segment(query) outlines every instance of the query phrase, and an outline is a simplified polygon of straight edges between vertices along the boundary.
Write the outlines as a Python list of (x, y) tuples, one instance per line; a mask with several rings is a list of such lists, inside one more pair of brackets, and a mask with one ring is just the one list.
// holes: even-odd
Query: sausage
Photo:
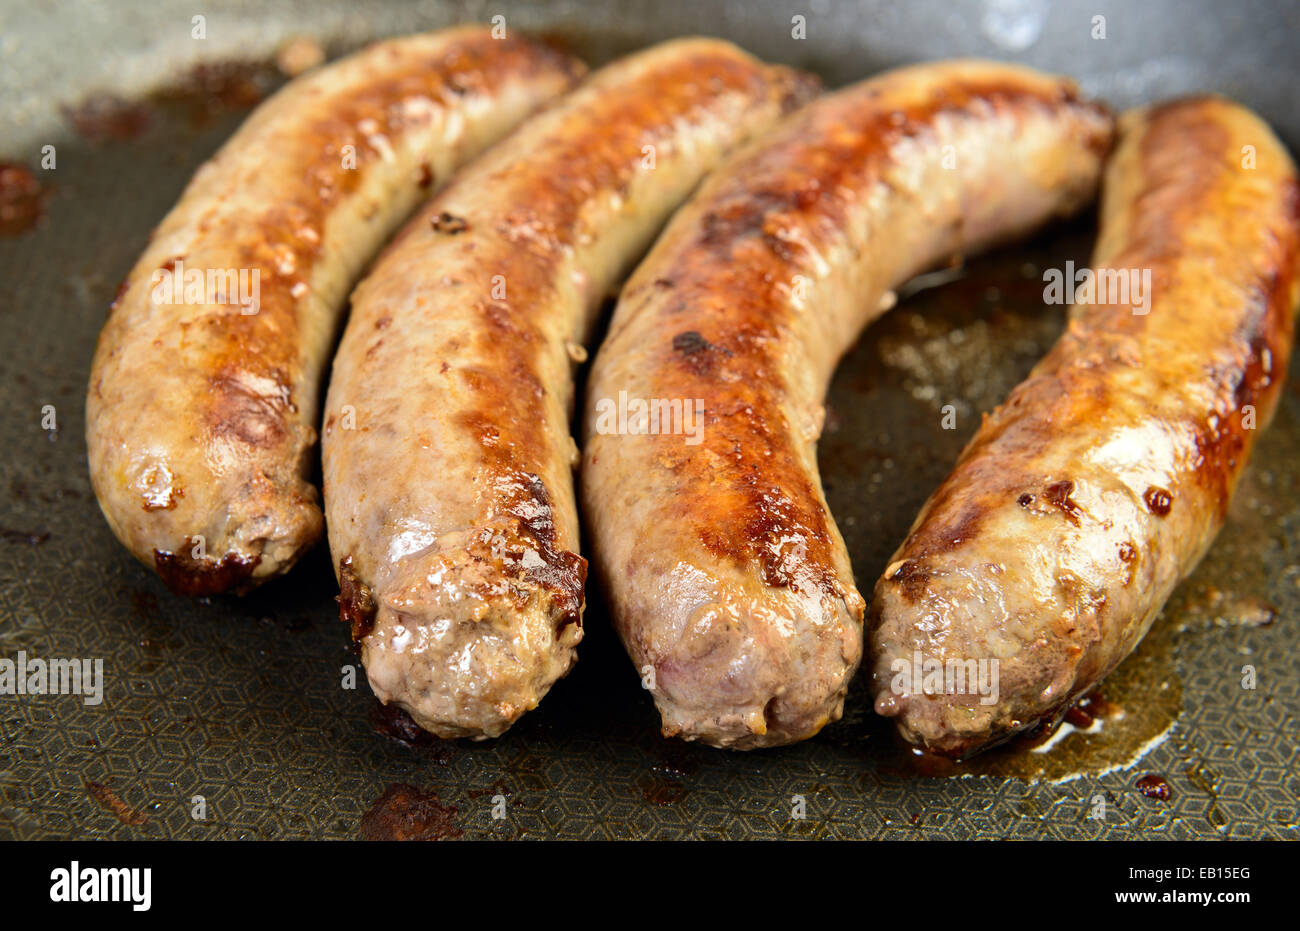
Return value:
[[(986, 418), (952, 472), (927, 503), (875, 588), (869, 628), (875, 707), (912, 743), (945, 755), (964, 757), (1036, 724), (1054, 721), (1135, 648), (1172, 591), (1204, 555), (1220, 526), (1256, 438), (1274, 411), (1290, 357), (1300, 262), (1300, 187), (1289, 155), (1261, 119), (1225, 99), (1200, 96), (1126, 113), (1120, 121), (1120, 142), (1104, 178), (1099, 237), (1093, 255), (1094, 285), (1073, 305), (1065, 334), (999, 408)], [(985, 688), (970, 687), (972, 672)]]
[[(780, 745), (807, 738), (841, 714), (846, 688), (860, 661), (864, 602), (854, 583), (849, 557), (823, 497), (814, 448), (824, 420), (822, 401), (835, 364), (865, 325), (892, 304), (894, 287), (935, 264), (1022, 234), (1092, 198), (1111, 131), (1109, 115), (1079, 98), (1071, 82), (1015, 67), (973, 60), (902, 68), (816, 101), (728, 161), (676, 217), (625, 288), (588, 382), (582, 486), (597, 572), (609, 594), (616, 628), (662, 715), (663, 734), (735, 749)], [(658, 420), (635, 417), (634, 402), (659, 405)], [(683, 429), (664, 429), (679, 404)], [(685, 411), (699, 416), (687, 432)], [(626, 410), (626, 429), (613, 421)]]
[(814, 80), (784, 68), (768, 67), (725, 42), (691, 38), (660, 45), (608, 66), (467, 169), (410, 223), (354, 293), (352, 314), (334, 363), (323, 436), (324, 490), (332, 555), (340, 578), (340, 616), (351, 625), (375, 695), (406, 710), (419, 726), (443, 737), (496, 737), (536, 704), (573, 663), (581, 636), (586, 561), (579, 553), (573, 475), (578, 453), (568, 425), (574, 389), (572, 371), (604, 301), (676, 206), (729, 148), (771, 124), (818, 89)]
[(119, 289), (95, 353), (87, 400), (86, 436), (92, 482), (107, 521), (120, 540), (179, 593), (206, 595), (247, 589), (286, 570), (321, 536), (323, 520), (309, 478), (321, 379), (350, 285), (393, 230), (451, 171), (578, 79), (581, 64), (539, 43), (516, 38), (493, 39), (487, 27), (470, 26), (382, 42), (292, 82), (257, 109), (216, 155), (198, 171)]

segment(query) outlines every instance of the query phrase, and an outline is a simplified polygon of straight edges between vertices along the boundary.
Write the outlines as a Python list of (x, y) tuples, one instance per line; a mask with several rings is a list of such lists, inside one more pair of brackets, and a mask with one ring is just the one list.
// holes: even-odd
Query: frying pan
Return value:
[[(1191, 91), (1218, 90), (1260, 111), (1294, 150), (1300, 147), (1298, 6), (1260, 3), (991, 0), (965, 3), (802, 0), (575, 2), (264, 1), (203, 3), (203, 38), (196, 38), (195, 4), (179, 0), (30, 4), (7, 0), (0, 7), (0, 159), (28, 164), (45, 190), (40, 221), (24, 234), (0, 238), (0, 656), (102, 658), (103, 703), (88, 706), (81, 696), (0, 696), (0, 838), (347, 838), (384, 835), (387, 815), (412, 811), (421, 836), (611, 838), (1145, 838), (1296, 837), (1300, 655), (1293, 649), (1300, 582), (1300, 369), (1293, 367), (1274, 425), (1260, 443), (1218, 542), (1193, 577), (1180, 587), (1146, 641), (1101, 688), (1112, 712), (1087, 729), (1064, 729), (1045, 749), (1016, 745), (959, 766), (917, 759), (898, 746), (857, 681), (843, 720), (798, 747), (739, 755), (661, 739), (655, 712), (609, 627), (599, 590), (589, 591), (588, 633), (577, 669), (502, 739), (480, 744), (423, 740), (383, 714), (364, 683), (342, 688), (344, 667), (355, 664), (331, 597), (337, 592), (323, 546), (289, 577), (240, 600), (175, 598), (117, 544), (100, 516), (88, 481), (82, 435), (83, 395), (94, 342), (117, 283), (196, 167), (230, 134), (254, 99), (280, 81), (263, 65), (288, 37), (311, 36), (334, 55), (382, 36), (504, 15), (510, 27), (547, 33), (596, 65), (661, 38), (696, 33), (726, 36), (762, 57), (812, 69), (836, 86), (904, 62), (961, 55), (1001, 58), (1067, 73), (1118, 108)], [(865, 592), (977, 424), (1060, 334), (1062, 311), (1042, 304), (1042, 268), (1087, 260), (1096, 220), (1087, 217), (969, 265), (956, 280), (917, 292), (870, 330), (837, 371), (820, 458), (827, 491)], [(1165, 780), (1167, 799), (1144, 796), (1137, 783), (1148, 774)], [(957, 410), (957, 430), (941, 429), (943, 404)]]

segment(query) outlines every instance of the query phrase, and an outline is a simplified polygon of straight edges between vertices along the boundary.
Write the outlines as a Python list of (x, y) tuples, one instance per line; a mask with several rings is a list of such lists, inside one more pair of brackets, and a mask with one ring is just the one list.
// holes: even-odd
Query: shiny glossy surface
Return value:
[[(1255, 438), (1272, 416), (1280, 386), (1273, 373), (1289, 361), (1300, 270), (1300, 188), (1288, 154), (1256, 116), (1221, 98), (1192, 98), (1125, 115), (1121, 145), (1108, 168), (1094, 268), (1149, 272), (1153, 284), (1148, 308), (1120, 300), (1075, 304), (1066, 333), (1030, 375), (984, 423), (950, 476), (932, 496), (876, 588), (870, 624), (876, 711), (895, 717), (905, 738), (938, 752), (964, 756), (1061, 713), (1134, 649), (1176, 584), (1193, 569), (1218, 531)], [(996, 657), (1001, 664), (1001, 695), (994, 705), (981, 705), (970, 695), (926, 695), (892, 686), (890, 667), (916, 652), (944, 663)], [(1247, 145), (1258, 150), (1258, 165), (1243, 158)]]
[[(898, 70), (816, 101), (718, 171), (674, 221), (627, 285), (589, 378), (583, 482), (595, 553), (623, 642), (657, 702), (666, 734), (742, 750), (806, 739), (841, 714), (846, 689), (860, 659), (863, 601), (821, 491), (814, 445), (824, 425), (823, 395), (836, 362), (866, 324), (893, 305), (893, 288), (934, 265), (1025, 232), (1086, 203), (1094, 191), (1110, 136), (1110, 118), (1060, 78), (994, 63), (957, 61)], [(621, 394), (651, 399), (700, 399), (705, 417), (698, 445), (675, 435), (608, 434), (600, 429), (595, 405)]]
[[(316, 489), (309, 483), (321, 378), (350, 283), (387, 236), (434, 184), (576, 78), (582, 66), (548, 47), (520, 39), (497, 40), (488, 29), (473, 26), (381, 43), (293, 82), (254, 112), (230, 141), (198, 171), (175, 208), (164, 219), (120, 289), (100, 339), (87, 400), (87, 437), (91, 474), (103, 512), (121, 541), (179, 592), (203, 595), (248, 588), (290, 568), (323, 531)], [(165, 274), (182, 281), (233, 272), (257, 288), (219, 295), (198, 289), (156, 300), (155, 287)]]
[(575, 362), (605, 300), (672, 211), (725, 154), (817, 91), (816, 80), (789, 69), (765, 65), (727, 42), (687, 38), (647, 50), (595, 73), (584, 84), (466, 169), (401, 232), (354, 294), (352, 314), (335, 360), (325, 414), (323, 453), (330, 545), (336, 564), (348, 559), (375, 604), (374, 628), (361, 644), (368, 677), (379, 698), (405, 707), (418, 724), (442, 736), (496, 737), (534, 707), (576, 660), (588, 562), (580, 553), (573, 477), (576, 449), (569, 430)]

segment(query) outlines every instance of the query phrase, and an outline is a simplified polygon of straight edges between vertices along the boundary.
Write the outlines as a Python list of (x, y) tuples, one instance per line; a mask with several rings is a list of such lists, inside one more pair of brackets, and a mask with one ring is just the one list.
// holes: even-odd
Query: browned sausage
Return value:
[(583, 70), (579, 63), (540, 44), (512, 37), (495, 39), (486, 27), (471, 26), (382, 42), (292, 82), (255, 111), (222, 149), (199, 170), (120, 288), (94, 358), (87, 401), (87, 441), (91, 476), (102, 510), (118, 538), (177, 592), (202, 595), (245, 589), (285, 571), (320, 537), (322, 522), (316, 491), (308, 481), (321, 382), (349, 286), (394, 228), (456, 168), (546, 101), (567, 89)]
[(442, 736), (497, 736), (536, 704), (573, 663), (581, 632), (586, 562), (579, 554), (572, 472), (578, 458), (569, 427), (573, 390), (571, 370), (601, 306), (674, 209), (728, 150), (769, 125), (816, 90), (817, 83), (788, 69), (767, 66), (724, 41), (692, 39), (666, 43), (609, 65), (468, 168), (411, 223), (356, 290), (353, 312), (335, 360), (327, 404), (323, 448), (330, 543), (342, 586), (341, 608), (359, 642), (374, 693), (405, 708), (419, 725)]
[(865, 325), (891, 304), (893, 288), (939, 262), (1025, 232), (1091, 199), (1111, 132), (1109, 116), (1078, 98), (1070, 82), (1021, 68), (984, 62), (954, 62), (901, 69), (814, 102), (724, 165), (679, 214), (627, 285), (588, 382), (583, 487), (595, 558), (610, 596), (618, 631), (662, 714), (664, 733), (738, 749), (775, 745), (805, 739), (840, 715), (846, 689), (860, 659), (864, 604), (820, 486), (814, 447), (825, 415), (821, 402), (835, 363)]
[[(876, 710), (896, 718), (903, 737), (930, 750), (965, 756), (1066, 710), (1124, 658), (1144, 635), (1174, 587), (1202, 558), (1219, 528), (1256, 438), (1273, 413), (1291, 352), (1300, 260), (1300, 189), (1292, 160), (1266, 125), (1249, 111), (1221, 98), (1199, 97), (1128, 113), (1121, 120), (1122, 141), (1106, 172), (1093, 299), (1074, 305), (1066, 334), (1000, 408), (988, 416), (950, 476), (932, 496), (877, 585), (869, 627)], [(972, 688), (969, 680), (983, 671), (987, 688)], [(931, 678), (917, 683), (916, 671), (928, 662)]]

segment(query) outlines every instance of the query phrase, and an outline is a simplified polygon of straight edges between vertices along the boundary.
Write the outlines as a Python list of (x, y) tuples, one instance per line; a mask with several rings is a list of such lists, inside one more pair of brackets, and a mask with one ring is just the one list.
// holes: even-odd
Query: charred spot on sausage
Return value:
[(359, 655), (361, 641), (373, 630), (377, 608), (373, 595), (369, 587), (362, 583), (353, 569), (353, 561), (350, 555), (341, 560), (339, 566), (340, 592), (336, 599), (339, 605), (340, 620), (349, 626), (353, 651)]
[(444, 211), (434, 215), (431, 221), (432, 229), (436, 232), (445, 233), (449, 235), (457, 235), (469, 230), (469, 224), (467, 220)]
[(539, 475), (523, 473), (522, 493), (507, 510), (518, 520), (520, 531), (528, 535), (537, 547), (536, 560), (521, 560), (523, 575), (549, 591), (555, 600), (560, 616), (557, 633), (571, 624), (581, 625), (581, 617), (584, 601), (587, 560), (576, 553), (556, 548), (557, 536), (550, 496)]
[(1148, 510), (1156, 516), (1163, 517), (1168, 515), (1172, 507), (1173, 495), (1165, 489), (1156, 486), (1152, 486), (1147, 488), (1143, 495), (1144, 502)]
[(191, 554), (198, 546), (197, 540), (192, 537), (186, 539), (181, 551), (177, 553), (154, 549), (155, 569), (173, 593), (195, 597), (211, 595), (233, 590), (239, 591), (261, 561), (260, 554), (251, 558), (229, 553), (219, 561), (206, 558), (195, 558)]
[(1064, 480), (1048, 485), (1044, 492), (1044, 497), (1046, 501), (1056, 508), (1075, 526), (1079, 526), (1081, 510), (1071, 497), (1075, 489), (1075, 483), (1071, 480)]
[(685, 355), (690, 355), (711, 349), (712, 345), (696, 331), (686, 331), (673, 336), (672, 345), (674, 350)]

